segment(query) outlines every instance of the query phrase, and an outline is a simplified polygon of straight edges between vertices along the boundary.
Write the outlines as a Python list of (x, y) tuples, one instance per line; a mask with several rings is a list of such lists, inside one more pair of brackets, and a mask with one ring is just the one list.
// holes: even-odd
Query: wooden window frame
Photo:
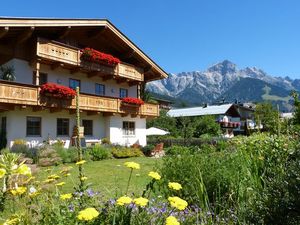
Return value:
[[(27, 116), (26, 119), (26, 137), (41, 137), (42, 135), (42, 117), (34, 116)], [(28, 130), (28, 119), (31, 118), (39, 118), (40, 122), (39, 133), (38, 135), (27, 134), (29, 133)]]
[[(135, 132), (136, 128), (135, 123), (134, 121), (123, 121), (122, 128), (122, 129), (123, 136), (135, 136), (136, 134), (136, 130)], [(132, 125), (134, 126), (131, 126)]]
[[(46, 82), (45, 83), (41, 83), (40, 81), (42, 80), (39, 80), (39, 86), (40, 85), (42, 85), (48, 82), (48, 74), (46, 73), (40, 72), (39, 75), (41, 79), (41, 76), (45, 76), (46, 78)], [(32, 79), (33, 77), (32, 81), (32, 84), (35, 85), (36, 85), (36, 71), (33, 71)]]
[[(57, 118), (56, 129), (56, 136), (59, 137), (69, 137), (70, 131), (70, 119), (68, 118)], [(66, 120), (68, 121), (67, 130), (67, 134), (59, 134), (59, 126), (57, 125), (59, 125), (58, 121), (60, 120)], [(62, 132), (64, 128), (62, 126), (61, 130)]]

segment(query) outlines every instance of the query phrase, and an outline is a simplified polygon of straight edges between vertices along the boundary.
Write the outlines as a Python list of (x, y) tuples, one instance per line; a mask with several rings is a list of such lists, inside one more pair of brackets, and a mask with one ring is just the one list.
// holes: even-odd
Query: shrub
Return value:
[(143, 152), (139, 149), (138, 148), (122, 147), (115, 147), (113, 148), (112, 149), (112, 155), (116, 158), (122, 158), (137, 157), (144, 156)]
[(101, 144), (106, 144), (110, 145), (111, 143), (109, 139), (107, 138), (102, 138), (101, 140)]
[(190, 154), (194, 154), (194, 152), (199, 150), (198, 147), (193, 146), (187, 147), (175, 145), (171, 147), (164, 148), (164, 150), (167, 156), (168, 155), (173, 155)]
[(142, 151), (144, 155), (149, 156), (150, 156), (151, 152), (155, 147), (155, 146), (150, 144), (148, 145), (147, 145), (141, 148)]
[(111, 158), (112, 156), (110, 149), (104, 146), (98, 145), (96, 145), (91, 148), (91, 149), (87, 151), (90, 156), (91, 156), (91, 160), (96, 161), (107, 159)]
[(41, 166), (49, 166), (58, 165), (62, 163), (63, 161), (62, 159), (57, 152), (53, 147), (48, 145), (45, 145), (41, 147), (38, 152), (38, 164)]
[(63, 163), (69, 163), (76, 162), (78, 157), (78, 154), (76, 149), (72, 148), (66, 149), (58, 145), (57, 145), (53, 146), (53, 147), (59, 156), (62, 160)]

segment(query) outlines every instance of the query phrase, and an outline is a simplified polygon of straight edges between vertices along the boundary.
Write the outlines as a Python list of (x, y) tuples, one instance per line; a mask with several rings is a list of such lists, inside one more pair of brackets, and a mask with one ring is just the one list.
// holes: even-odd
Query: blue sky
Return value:
[(167, 0), (109, 0), (105, 1), (97, 0), (51, 0), (47, 1), (39, 0), (10, 0), (1, 2), (0, 15), (5, 16), (32, 17), (92, 18), (107, 18), (168, 72), (175, 73), (184, 71), (203, 70), (209, 66), (224, 59), (229, 59), (235, 63), (241, 68), (248, 66), (256, 66), (275, 76), (289, 76), (293, 78), (300, 78), (300, 0)]

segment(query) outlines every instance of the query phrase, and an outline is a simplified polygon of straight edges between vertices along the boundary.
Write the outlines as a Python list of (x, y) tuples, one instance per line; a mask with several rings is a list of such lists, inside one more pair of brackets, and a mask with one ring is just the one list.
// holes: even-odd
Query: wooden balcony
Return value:
[(65, 68), (67, 68), (73, 71), (80, 70), (90, 74), (90, 76), (95, 76), (99, 74), (106, 76), (110, 76), (120, 80), (136, 81), (140, 82), (144, 81), (143, 69), (134, 66), (126, 63), (121, 63), (114, 67), (112, 67), (95, 63), (85, 62), (80, 59), (80, 49), (54, 41), (50, 41), (46, 39), (38, 38), (37, 45), (37, 50), (36, 55), (46, 63), (53, 65), (58, 64), (63, 64)]
[[(58, 111), (64, 109), (71, 110), (75, 110), (76, 106), (75, 99), (57, 99), (50, 96), (42, 96), (39, 94), (39, 90), (38, 86), (21, 84), (19, 83), (3, 81), (0, 81), (0, 104), (7, 106), (7, 110), (12, 110), (10, 106), (18, 105), (25, 106), (33, 106), (41, 109), (45, 108), (49, 108), (53, 112)], [(155, 117), (159, 116), (159, 106), (155, 104), (146, 103), (143, 105), (138, 107), (128, 106), (123, 105), (121, 99), (110, 97), (104, 97), (82, 93), (79, 100), (80, 110), (91, 112), (100, 113), (115, 113), (123, 115), (130, 115), (147, 117)]]

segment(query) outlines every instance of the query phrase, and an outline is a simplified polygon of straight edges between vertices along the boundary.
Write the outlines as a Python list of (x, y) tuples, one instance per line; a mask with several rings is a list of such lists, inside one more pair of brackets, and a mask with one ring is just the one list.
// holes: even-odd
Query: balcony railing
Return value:
[(126, 79), (136, 81), (144, 81), (143, 69), (137, 67), (129, 64), (121, 63), (114, 67), (107, 66), (95, 63), (85, 62), (86, 61), (81, 61), (80, 56), (80, 49), (71, 46), (56, 42), (47, 40), (47, 39), (38, 38), (37, 45), (37, 56), (45, 60), (51, 61), (57, 63), (67, 64), (70, 67), (75, 67), (80, 68), (84, 71), (91, 72), (98, 72), (107, 75), (116, 76), (114, 77), (119, 78)]
[[(9, 104), (20, 105), (24, 105), (46, 107), (52, 109), (76, 109), (76, 104), (75, 99), (60, 99), (54, 98), (50, 96), (43, 96), (39, 94), (39, 90), (38, 86), (28, 85), (12, 82), (0, 81), (0, 103)], [(125, 106), (120, 99), (111, 97), (104, 97), (81, 93), (79, 101), (80, 109), (93, 112), (104, 112), (117, 113), (121, 114), (147, 116), (154, 117), (159, 116), (159, 105), (146, 103), (143, 105), (138, 107), (130, 106)]]

